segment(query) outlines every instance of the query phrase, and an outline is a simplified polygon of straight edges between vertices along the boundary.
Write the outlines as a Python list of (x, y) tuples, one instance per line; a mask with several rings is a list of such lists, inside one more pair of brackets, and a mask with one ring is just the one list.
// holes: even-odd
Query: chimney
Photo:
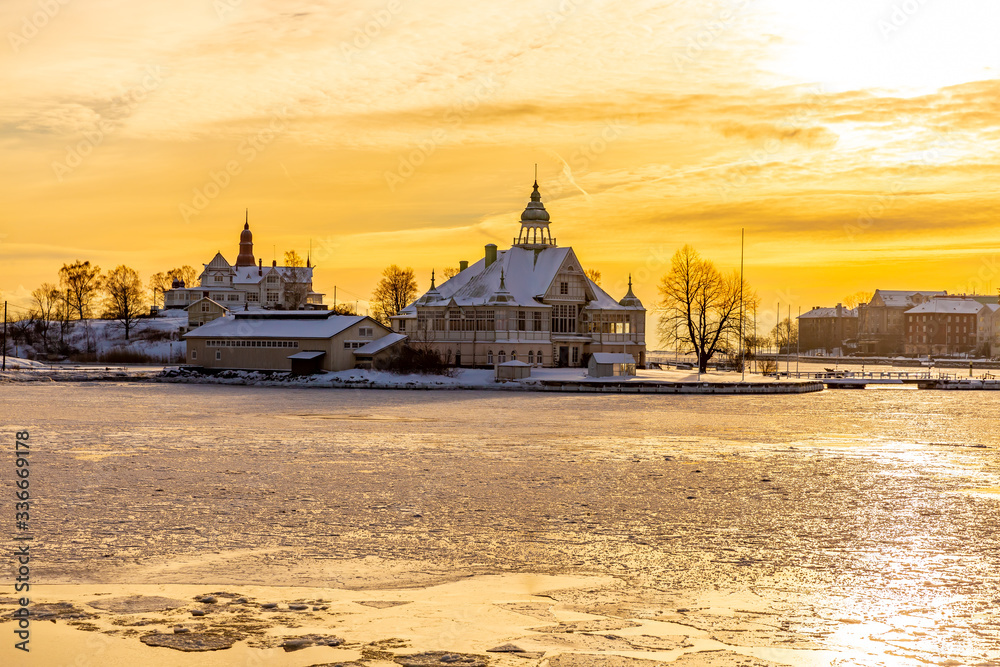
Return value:
[(468, 267), (468, 261), (464, 260), (463, 260), (459, 262), (459, 270), (462, 271), (466, 270)]
[(263, 258), (259, 259), (259, 268), (258, 275), (261, 276), (262, 276), (262, 259)]
[(272, 267), (276, 267), (277, 266), (276, 262), (276, 258), (275, 260), (272, 260)]
[(496, 261), (497, 257), (497, 248), (496, 244), (487, 244), (485, 247), (485, 267), (489, 267)]

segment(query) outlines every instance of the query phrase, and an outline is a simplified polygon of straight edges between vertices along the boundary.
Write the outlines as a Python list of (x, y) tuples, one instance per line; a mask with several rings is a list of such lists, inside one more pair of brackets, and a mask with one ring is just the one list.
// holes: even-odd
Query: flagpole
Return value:
[(744, 229), (741, 227), (741, 253), (740, 276), (740, 323), (739, 346), (739, 355), (741, 370), (741, 382), (745, 380), (745, 361), (743, 352), (744, 338), (744, 296), (743, 291), (744, 279), (743, 275), (744, 267)]

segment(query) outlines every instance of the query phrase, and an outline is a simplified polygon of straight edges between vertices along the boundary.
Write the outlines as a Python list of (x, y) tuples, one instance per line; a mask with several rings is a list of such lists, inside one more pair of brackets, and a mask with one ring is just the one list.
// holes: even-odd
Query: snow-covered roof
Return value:
[(988, 306), (972, 299), (953, 299), (935, 298), (912, 308), (906, 311), (907, 315), (915, 314), (930, 313), (949, 314), (953, 313), (962, 314), (976, 314)]
[(513, 360), (498, 364), (499, 366), (512, 367), (519, 367), (528, 366), (530, 365), (519, 360)]
[(293, 354), (286, 357), (289, 359), (293, 359), (310, 360), (322, 357), (327, 353), (321, 350), (317, 351), (304, 351)]
[(220, 308), (224, 311), (230, 310), (227, 307), (208, 297), (204, 297), (192, 302), (183, 309), (188, 310), (197, 304), (201, 304), (204, 300), (214, 304)]
[(221, 253), (222, 252), (217, 252), (213, 259), (209, 263), (204, 266), (207, 268), (217, 269), (224, 268), (230, 268), (231, 266)]
[(876, 290), (876, 294), (880, 296), (887, 307), (905, 307), (914, 305), (913, 300), (914, 296), (919, 295), (928, 299), (937, 295), (943, 295), (947, 293), (946, 291), (923, 291), (901, 290)]
[(846, 308), (829, 307), (825, 308), (821, 307), (817, 307), (801, 315), (796, 319), (829, 318), (835, 318), (840, 317), (845, 318), (858, 317), (857, 308), (850, 309)]
[(594, 353), (591, 358), (598, 364), (636, 364), (635, 360), (632, 354), (622, 353)]
[[(247, 311), (228, 316), (221, 317), (203, 325), (184, 335), (185, 338), (307, 338), (325, 339), (329, 338), (368, 318), (364, 316), (331, 315), (323, 311)], [(325, 317), (305, 315), (308, 313), (322, 313)]]
[(353, 350), (354, 355), (373, 355), (385, 349), (406, 339), (408, 337), (404, 334), (396, 333), (391, 333), (380, 338), (365, 344), (361, 347)]
[(265, 280), (268, 274), (275, 271), (281, 276), (282, 280), (289, 281), (292, 279), (293, 275), (297, 275), (297, 282), (311, 282), (313, 270), (311, 267), (304, 267), (266, 266), (262, 269), (257, 266), (244, 266), (242, 267), (235, 267), (233, 281), (236, 284), (256, 284)]
[[(538, 300), (547, 291), (559, 270), (570, 256), (574, 256), (574, 263), (578, 264), (570, 247), (550, 247), (536, 250), (516, 247), (498, 252), (496, 261), (487, 268), (484, 257), (436, 288), (437, 298), (430, 292), (400, 311), (400, 317), (415, 317), (417, 303), (422, 306), (479, 306), (488, 304), (491, 298), (500, 290), (501, 272), (503, 273), (505, 286), (514, 301), (508, 301), (503, 305), (535, 307), (551, 307)], [(594, 297), (590, 302), (589, 307), (623, 310), (627, 309), (588, 279), (588, 284)]]

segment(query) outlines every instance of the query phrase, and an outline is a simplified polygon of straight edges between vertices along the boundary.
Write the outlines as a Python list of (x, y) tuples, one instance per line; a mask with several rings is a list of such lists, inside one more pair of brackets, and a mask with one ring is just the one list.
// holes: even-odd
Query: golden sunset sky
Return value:
[(760, 293), (765, 309), (830, 305), (859, 290), (914, 288), (993, 292), (1000, 286), (1000, 232), (996, 218), (1000, 149), (1000, 3), (990, 0), (820, 0), (455, 2), (442, 0), (349, 2), (281, 0), (5, 0), (0, 5), (0, 133), (3, 204), (0, 226), (0, 292), (15, 301), (56, 276), (62, 263), (86, 258), (106, 269), (125, 262), (147, 276), (185, 263), (199, 268), (218, 250), (234, 262), (246, 207), (258, 255), (268, 263), (292, 247), (304, 256), (312, 239), (317, 289), (349, 301), (368, 298), (384, 265), (394, 263), (415, 268), (423, 291), (432, 270), (479, 259), (487, 242), (509, 247), (530, 192), (534, 166), (557, 240), (603, 274), (603, 288), (620, 299), (631, 271), (640, 297), (650, 310), (673, 251), (688, 242), (725, 269), (739, 266), (740, 228), (746, 229), (746, 278)]

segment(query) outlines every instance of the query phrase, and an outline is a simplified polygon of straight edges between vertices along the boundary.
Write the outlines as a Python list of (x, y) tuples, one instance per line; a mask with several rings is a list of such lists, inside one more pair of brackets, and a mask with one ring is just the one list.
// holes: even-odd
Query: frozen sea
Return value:
[[(732, 645), (772, 647), (782, 663), (815, 650), (842, 656), (825, 664), (918, 665), (999, 665), (1000, 654), (1000, 392), (936, 392), (894, 387), (788, 396), (559, 395), (522, 392), (337, 390), (126, 383), (30, 383), (0, 386), (0, 433), (11, 444), (16, 430), (31, 430), (33, 526), (41, 542), (33, 575), (45, 583), (125, 582), (155, 563), (160, 581), (211, 580), (222, 566), (233, 580), (271, 585), (334, 585), (309, 564), (360, 557), (426, 563), (428, 572), (611, 575), (623, 583), (616, 596), (577, 600), (583, 610), (642, 605), (711, 631)], [(747, 595), (747, 608), (716, 614), (711, 599)], [(678, 609), (670, 596), (702, 602), (700, 607)], [(182, 572), (162, 564), (179, 561), (196, 563)]]

